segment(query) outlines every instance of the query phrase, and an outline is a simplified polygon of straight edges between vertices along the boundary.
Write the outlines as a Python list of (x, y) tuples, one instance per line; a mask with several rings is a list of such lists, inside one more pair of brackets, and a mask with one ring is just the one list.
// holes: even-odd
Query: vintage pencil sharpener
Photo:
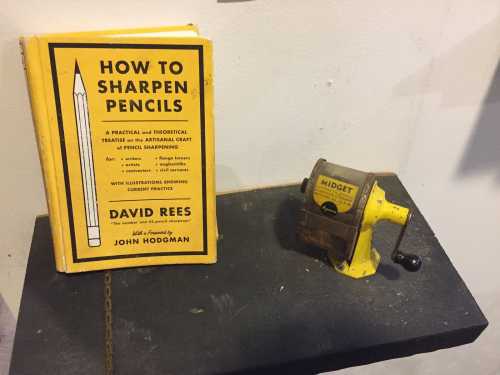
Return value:
[(356, 278), (366, 277), (375, 274), (380, 261), (380, 255), (372, 246), (373, 227), (378, 221), (385, 220), (401, 225), (401, 230), (392, 254), (392, 260), (401, 265), (408, 271), (416, 271), (421, 268), (422, 260), (417, 256), (399, 251), (399, 246), (406, 230), (412, 213), (408, 208), (391, 203), (385, 197), (385, 191), (378, 186), (375, 173), (367, 173), (330, 163), (323, 159), (319, 159), (315, 165), (309, 178), (304, 179), (301, 189), (305, 196), (304, 207), (300, 210), (298, 224), (298, 234), (302, 241), (308, 244), (314, 245), (327, 251), (329, 259), (336, 270), (344, 275)]

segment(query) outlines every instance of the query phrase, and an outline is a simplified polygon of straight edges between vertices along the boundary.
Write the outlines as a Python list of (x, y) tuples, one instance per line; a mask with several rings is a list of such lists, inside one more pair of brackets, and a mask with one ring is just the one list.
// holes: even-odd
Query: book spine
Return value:
[(44, 89), (44, 83), (38, 41), (36, 37), (22, 38), (20, 42), (29, 93), (35, 131), (43, 176), (50, 223), (53, 241), (56, 269), (61, 272), (66, 272), (66, 264), (64, 256), (64, 240), (57, 194), (54, 157), (51, 139), (46, 100), (46, 93)]

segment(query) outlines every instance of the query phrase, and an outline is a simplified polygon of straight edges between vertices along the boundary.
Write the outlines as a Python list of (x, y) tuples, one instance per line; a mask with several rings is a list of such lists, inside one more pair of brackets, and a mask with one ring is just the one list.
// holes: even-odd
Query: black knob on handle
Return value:
[(414, 272), (418, 271), (421, 268), (422, 262), (421, 258), (419, 256), (412, 254), (406, 254), (399, 251), (397, 251), (393, 256), (393, 261), (398, 264), (402, 265), (407, 271)]

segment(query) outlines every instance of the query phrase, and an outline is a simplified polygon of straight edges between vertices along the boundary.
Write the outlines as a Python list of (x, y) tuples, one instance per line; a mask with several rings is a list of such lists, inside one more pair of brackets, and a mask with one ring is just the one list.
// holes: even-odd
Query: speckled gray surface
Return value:
[[(378, 274), (365, 280), (351, 280), (332, 271), (322, 251), (305, 247), (296, 241), (294, 232), (295, 216), (302, 198), (297, 186), (292, 186), (218, 196), (217, 210), (220, 234), (218, 264), (208, 266), (181, 266), (138, 268), (113, 271), (114, 355), (116, 374), (160, 374), (289, 373), (310, 374), (464, 344), (473, 341), (487, 325), (486, 320), (421, 214), (416, 211), (400, 250), (423, 256), (421, 272), (409, 273), (390, 262), (389, 255), (398, 233), (399, 227), (386, 223), (376, 227), (374, 243), (383, 258)], [(24, 374), (39, 368), (50, 374), (102, 372), (103, 346), (102, 301), (102, 273), (68, 276), (56, 274), (53, 268), (47, 221), (38, 220), (18, 326), (12, 374)], [(416, 208), (396, 177), (382, 177), (379, 182), (393, 202)], [(29, 352), (31, 361), (24, 361)]]

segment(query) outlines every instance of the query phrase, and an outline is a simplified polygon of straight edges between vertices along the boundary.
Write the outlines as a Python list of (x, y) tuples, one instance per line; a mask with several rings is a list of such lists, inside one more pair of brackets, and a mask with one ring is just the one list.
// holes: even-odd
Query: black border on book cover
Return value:
[[(206, 188), (206, 162), (205, 127), (205, 99), (203, 49), (203, 45), (161, 44), (130, 44), (108, 43), (48, 43), (53, 86), (59, 131), (60, 143), (66, 194), (72, 251), (73, 263), (91, 262), (116, 259), (122, 259), (144, 257), (181, 256), (192, 255), (196, 256), (208, 254), (207, 239), (207, 211)], [(175, 252), (171, 251), (147, 253), (142, 253), (108, 256), (83, 258), (79, 258), (76, 249), (76, 241), (74, 228), (73, 211), (67, 159), (65, 143), (63, 122), (60, 99), (55, 52), (56, 48), (94, 48), (117, 49), (121, 48), (128, 49), (151, 49), (194, 50), (198, 52), (199, 70), (200, 104), (200, 115), (202, 178), (203, 234), (203, 249), (199, 251), (181, 251)]]

